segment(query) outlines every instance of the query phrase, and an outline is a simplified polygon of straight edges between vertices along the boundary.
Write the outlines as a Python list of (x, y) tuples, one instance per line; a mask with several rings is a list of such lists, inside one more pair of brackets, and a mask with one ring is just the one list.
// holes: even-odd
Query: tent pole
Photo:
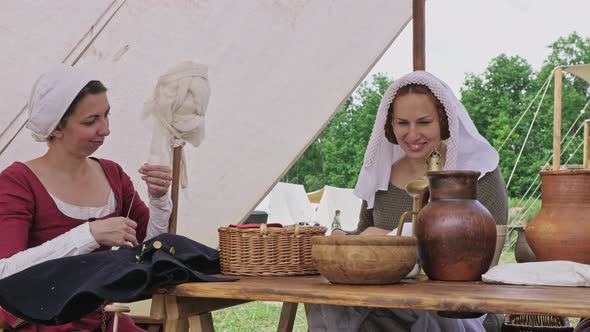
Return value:
[(562, 96), (562, 68), (558, 66), (555, 70), (554, 87), (554, 117), (553, 140), (553, 170), (555, 171), (560, 169), (560, 153), (561, 131)]
[(425, 70), (425, 0), (413, 0), (413, 67), (414, 71), (419, 70)]
[(180, 166), (182, 154), (182, 146), (178, 146), (173, 148), (173, 163), (172, 172), (173, 178), (171, 186), (171, 197), (173, 205), (170, 217), (169, 224), (169, 233), (176, 234), (177, 230), (177, 220), (178, 206), (179, 196), (180, 174)]

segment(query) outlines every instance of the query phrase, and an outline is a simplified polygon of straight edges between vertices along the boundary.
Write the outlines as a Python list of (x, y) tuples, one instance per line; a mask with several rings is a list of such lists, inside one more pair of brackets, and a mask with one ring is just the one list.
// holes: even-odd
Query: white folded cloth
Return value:
[(524, 285), (568, 286), (573, 287), (590, 287), (590, 265), (582, 264), (569, 261), (546, 261), (544, 262), (516, 263), (498, 265), (494, 267), (482, 276), (482, 281), (490, 283), (498, 283)]

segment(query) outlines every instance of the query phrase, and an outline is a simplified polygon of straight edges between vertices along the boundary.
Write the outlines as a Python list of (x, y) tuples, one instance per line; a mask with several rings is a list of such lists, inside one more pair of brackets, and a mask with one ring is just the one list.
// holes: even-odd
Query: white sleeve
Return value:
[(97, 249), (99, 245), (91, 234), (88, 221), (57, 237), (38, 246), (24, 250), (15, 254), (8, 258), (0, 259), (0, 278), (6, 277), (48, 260), (89, 253)]
[(172, 209), (173, 204), (169, 193), (159, 198), (149, 198), (149, 220), (146, 233), (146, 237), (144, 241), (152, 238), (168, 231), (169, 221)]

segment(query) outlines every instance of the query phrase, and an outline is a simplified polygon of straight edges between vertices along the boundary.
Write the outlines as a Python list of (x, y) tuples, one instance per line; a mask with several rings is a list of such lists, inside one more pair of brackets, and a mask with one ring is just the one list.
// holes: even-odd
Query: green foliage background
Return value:
[[(512, 170), (536, 110), (540, 108), (534, 125), (509, 186), (510, 196), (515, 197), (523, 196), (552, 153), (553, 109), (553, 79), (550, 80), (542, 105), (538, 105), (543, 92), (533, 101), (555, 67), (586, 63), (590, 63), (590, 39), (573, 33), (566, 37), (561, 37), (549, 46), (551, 52), (540, 69), (536, 70), (523, 58), (517, 55), (511, 56), (501, 54), (491, 60), (484, 72), (480, 74), (468, 74), (465, 79), (460, 98), (483, 136), (491, 142), (500, 152), (500, 167), (507, 182), (510, 177)], [(346, 102), (316, 139), (286, 174), (281, 181), (303, 184), (307, 191), (314, 191), (326, 185), (348, 188), (353, 188), (356, 182), (381, 97), (393, 78), (383, 74), (377, 74), (362, 84)], [(562, 138), (590, 99), (589, 84), (569, 74), (563, 75), (562, 119)], [(582, 130), (573, 139), (560, 160), (564, 164), (582, 140)], [(515, 124), (530, 104), (530, 108), (507, 142), (503, 143)], [(582, 149), (579, 149), (568, 163), (582, 163)], [(583, 114), (575, 124), (569, 138), (588, 116)], [(562, 145), (562, 150), (569, 144), (567, 139)]]

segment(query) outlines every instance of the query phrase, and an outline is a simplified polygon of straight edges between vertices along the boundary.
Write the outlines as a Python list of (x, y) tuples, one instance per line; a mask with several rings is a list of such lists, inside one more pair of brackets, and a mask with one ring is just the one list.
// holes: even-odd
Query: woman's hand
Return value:
[(358, 235), (386, 235), (391, 232), (390, 231), (376, 227), (374, 227), (372, 226), (367, 228)]
[(340, 236), (347, 235), (347, 233), (339, 229), (337, 229), (333, 231), (332, 230), (331, 235), (336, 236)]
[(101, 245), (106, 246), (121, 246), (130, 243), (137, 246), (138, 242), (136, 236), (136, 231), (137, 223), (127, 218), (121, 217), (113, 217), (106, 219), (93, 221), (89, 223), (90, 231), (96, 242)]
[(138, 170), (144, 176), (140, 177), (147, 183), (149, 195), (153, 198), (159, 198), (163, 196), (167, 193), (171, 183), (172, 179), (172, 171), (170, 167), (162, 165), (153, 165), (146, 163)]

